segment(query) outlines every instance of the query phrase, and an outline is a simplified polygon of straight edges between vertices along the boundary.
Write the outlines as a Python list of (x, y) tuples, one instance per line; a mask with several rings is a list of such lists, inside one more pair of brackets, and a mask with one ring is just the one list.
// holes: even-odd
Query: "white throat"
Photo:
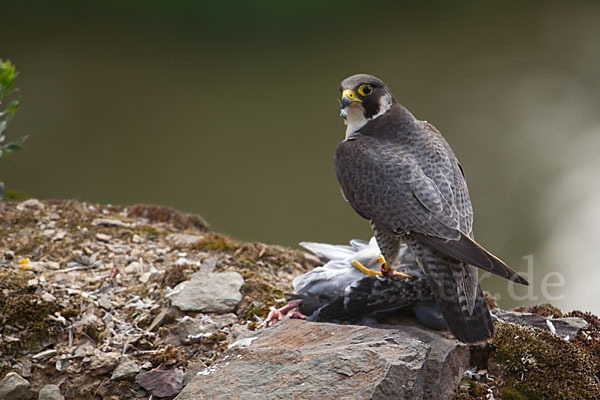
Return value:
[(352, 134), (356, 132), (366, 124), (369, 120), (364, 117), (364, 107), (360, 104), (355, 104), (348, 107), (344, 120), (347, 127), (346, 134), (345, 136), (347, 140)]
[(387, 112), (391, 108), (393, 101), (390, 93), (386, 93), (380, 100), (379, 110), (377, 114), (370, 118), (365, 118), (363, 104), (355, 104), (347, 107), (346, 112), (344, 117), (347, 128), (345, 137), (347, 139), (353, 134), (357, 132), (369, 121), (377, 118)]

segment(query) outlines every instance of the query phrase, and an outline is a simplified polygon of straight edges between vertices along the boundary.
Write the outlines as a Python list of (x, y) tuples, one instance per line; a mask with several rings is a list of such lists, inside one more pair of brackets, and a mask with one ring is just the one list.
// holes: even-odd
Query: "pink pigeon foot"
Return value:
[(270, 311), (262, 326), (262, 328), (274, 325), (276, 323), (286, 317), (291, 318), (306, 319), (306, 316), (298, 311), (294, 310), (294, 309), (299, 307), (303, 300), (294, 300), (289, 303), (285, 306), (281, 308)]

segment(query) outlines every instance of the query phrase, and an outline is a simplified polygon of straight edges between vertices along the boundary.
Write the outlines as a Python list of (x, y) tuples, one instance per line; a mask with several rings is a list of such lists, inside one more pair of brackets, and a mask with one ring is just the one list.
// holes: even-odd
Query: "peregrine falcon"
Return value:
[(335, 169), (344, 197), (358, 214), (369, 220), (383, 257), (381, 271), (383, 275), (393, 276), (390, 266), (394, 264), (403, 243), (407, 245), (428, 280), (439, 308), (450, 330), (456, 338), (465, 343), (483, 342), (493, 337), (494, 327), (478, 279), (477, 267), (522, 284), (528, 285), (527, 281), (473, 240), (473, 212), (463, 170), (447, 142), (433, 125), (417, 119), (395, 99), (390, 90), (381, 80), (371, 75), (359, 74), (345, 79), (341, 84), (341, 113), (347, 127), (345, 138), (337, 147), (335, 155)]

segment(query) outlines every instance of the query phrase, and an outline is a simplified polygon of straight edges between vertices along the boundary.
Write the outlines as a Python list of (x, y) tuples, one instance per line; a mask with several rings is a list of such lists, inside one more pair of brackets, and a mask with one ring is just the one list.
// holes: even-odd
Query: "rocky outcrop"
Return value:
[(320, 263), (316, 257), (291, 249), (241, 241), (210, 231), (202, 219), (162, 207), (142, 205), (129, 208), (76, 202), (30, 200), (19, 203), (0, 203), (0, 399), (128, 399), (171, 398), (181, 392), (178, 399), (223, 398), (358, 398), (398, 398), (459, 399), (519, 398), (600, 398), (600, 318), (577, 311), (566, 314), (548, 305), (524, 307), (516, 312), (496, 311), (496, 337), (485, 346), (465, 347), (446, 334), (421, 328), (408, 318), (391, 320), (388, 326), (337, 325), (286, 319), (270, 329), (257, 329), (272, 308), (284, 304), (284, 294), (292, 291), (292, 279)]
[(218, 362), (199, 372), (176, 399), (189, 400), (202, 398), (225, 399), (242, 395), (246, 399), (273, 399), (278, 398), (329, 399), (351, 398), (364, 399), (448, 399), (452, 397), (458, 381), (469, 364), (469, 348), (440, 333), (410, 326), (398, 327), (373, 327), (306, 322), (301, 320), (287, 320), (254, 336), (240, 339), (227, 350)]

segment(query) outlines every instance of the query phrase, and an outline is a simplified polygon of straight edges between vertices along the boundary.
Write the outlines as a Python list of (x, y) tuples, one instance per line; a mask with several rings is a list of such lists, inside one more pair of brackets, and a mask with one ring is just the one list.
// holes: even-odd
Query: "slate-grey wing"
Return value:
[(427, 176), (420, 165), (420, 161), (412, 149), (401, 143), (391, 140), (384, 141), (368, 136), (362, 136), (357, 139), (343, 142), (337, 148), (335, 161), (336, 173), (346, 199), (359, 214), (375, 223), (380, 229), (390, 234), (401, 234), (409, 232), (417, 232), (446, 239), (458, 239), (460, 235), (459, 212), (440, 191), (439, 186), (452, 188), (449, 178), (444, 178), (444, 171), (435, 169), (434, 162), (428, 163), (428, 167), (433, 173), (434, 177)]

